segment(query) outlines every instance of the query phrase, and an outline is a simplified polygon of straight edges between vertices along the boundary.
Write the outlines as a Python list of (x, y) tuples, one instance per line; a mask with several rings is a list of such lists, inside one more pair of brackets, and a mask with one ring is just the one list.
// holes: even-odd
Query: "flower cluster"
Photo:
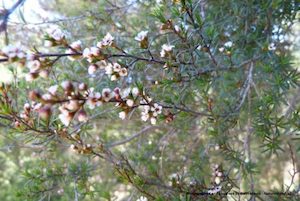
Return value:
[(135, 87), (133, 88), (127, 88), (122, 91), (121, 92), (119, 88), (115, 88), (114, 92), (115, 94), (115, 99), (119, 101), (116, 106), (120, 107), (123, 110), (119, 113), (119, 117), (124, 120), (129, 112), (130, 112), (135, 105), (140, 94), (139, 89)]
[(48, 30), (46, 35), (45, 37), (45, 41), (44, 45), (47, 47), (49, 47), (61, 45), (65, 45), (66, 43), (66, 36), (64, 32), (60, 29), (56, 28), (52, 28)]
[(135, 40), (139, 41), (140, 43), (140, 47), (146, 49), (148, 46), (148, 31), (142, 31), (140, 32), (139, 32), (137, 36), (136, 35)]
[(103, 60), (104, 58), (99, 48), (95, 47), (91, 47), (89, 48), (85, 48), (83, 51), (82, 57), (87, 58), (87, 61), (91, 63), (94, 63), (100, 60)]
[(85, 48), (83, 52), (83, 57), (86, 58), (90, 65), (88, 68), (88, 72), (90, 75), (94, 75), (98, 69), (105, 69), (105, 75), (106, 73), (109, 77), (111, 81), (114, 81), (121, 77), (127, 76), (128, 72), (127, 73), (127, 68), (123, 67), (118, 63), (114, 62), (108, 62), (105, 60), (105, 56), (102, 52), (101, 49), (103, 49), (110, 46), (114, 47), (114, 38), (108, 33), (103, 39), (102, 41), (98, 42), (96, 47)]
[(104, 48), (111, 46), (114, 46), (114, 37), (109, 33), (107, 33), (103, 39), (103, 40), (97, 43), (97, 47), (101, 49)]
[(216, 186), (216, 187), (208, 190), (207, 193), (210, 194), (215, 194), (221, 191), (222, 187), (223, 186)]
[(141, 104), (140, 106), (142, 110), (141, 115), (141, 119), (146, 122), (147, 121), (150, 119), (151, 124), (156, 124), (158, 115), (162, 113), (162, 106), (157, 103), (152, 103), (152, 99), (148, 97), (146, 97), (139, 103)]
[(49, 67), (52, 66), (52, 62), (50, 59), (46, 58), (38, 57), (35, 55), (31, 53), (30, 53), (28, 54), (27, 55), (27, 68), (29, 69), (29, 73), (25, 76), (26, 81), (32, 81), (39, 77), (46, 78), (49, 76)]
[(128, 72), (127, 73), (127, 68), (123, 67), (121, 67), (121, 65), (117, 63), (112, 63), (114, 64), (109, 63), (105, 68), (105, 73), (110, 77), (111, 81), (114, 81), (121, 77), (127, 76)]
[(26, 58), (26, 55), (22, 49), (18, 47), (12, 45), (8, 45), (8, 46), (3, 47), (0, 53), (0, 56), (5, 56), (3, 57), (9, 58), (7, 59), (11, 62), (18, 61), (24, 62)]
[(148, 199), (146, 197), (142, 196), (136, 200), (139, 201), (148, 201)]
[(93, 149), (93, 148), (91, 144), (77, 145), (72, 144), (71, 147), (72, 150), (80, 154), (88, 154), (92, 153)]
[(223, 179), (223, 174), (219, 166), (218, 165), (214, 165), (213, 167), (213, 171), (214, 183), (217, 185), (219, 185)]

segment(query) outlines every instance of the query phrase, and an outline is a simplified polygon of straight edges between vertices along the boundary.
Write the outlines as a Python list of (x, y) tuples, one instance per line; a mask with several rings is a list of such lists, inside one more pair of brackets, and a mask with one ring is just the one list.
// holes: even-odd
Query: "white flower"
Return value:
[(26, 56), (26, 60), (29, 61), (34, 61), (35, 59), (35, 55), (32, 53), (27, 53)]
[(34, 105), (33, 108), (34, 111), (38, 111), (42, 106), (42, 103), (38, 103)]
[(49, 100), (53, 99), (52, 98), (52, 95), (47, 93), (42, 95), (42, 99), (46, 101)]
[(232, 41), (229, 41), (225, 43), (224, 46), (228, 48), (232, 47), (233, 43)]
[(114, 40), (114, 39), (110, 33), (107, 33), (104, 38), (103, 37), (102, 44), (105, 46), (111, 46)]
[(275, 43), (270, 43), (268, 47), (268, 51), (269, 49), (271, 51), (276, 49), (276, 47)]
[(151, 106), (151, 111), (153, 112), (153, 116), (155, 116), (156, 118), (157, 115), (162, 113), (162, 106), (161, 106), (156, 103), (155, 102), (152, 108)]
[(216, 177), (215, 180), (215, 182), (217, 185), (221, 183), (221, 181), (220, 177)]
[(115, 75), (111, 75), (111, 81), (116, 81), (117, 80), (117, 76)]
[(94, 106), (98, 106), (102, 105), (102, 103), (100, 99), (101, 99), (101, 94), (98, 92), (94, 93), (92, 91), (89, 95), (87, 102), (87, 106), (88, 105), (90, 109), (94, 109), (96, 107)]
[(121, 77), (127, 76), (128, 73), (126, 68), (121, 68), (119, 74)]
[(35, 74), (31, 73), (27, 74), (26, 73), (25, 79), (26, 81), (31, 82), (36, 79), (36, 78)]
[(122, 91), (121, 92), (121, 97), (124, 98), (128, 97), (131, 91), (131, 89), (129, 88), (127, 88)]
[(148, 105), (144, 105), (143, 107), (143, 111), (148, 113), (150, 110), (150, 106)]
[(172, 45), (171, 45), (164, 44), (162, 47), (163, 50), (168, 52), (173, 51), (171, 50), (175, 47)]
[(224, 47), (220, 47), (219, 50), (221, 52), (222, 52), (226, 49)]
[(53, 46), (53, 42), (48, 40), (45, 40), (44, 42), (44, 46), (47, 47), (52, 47)]
[(57, 41), (62, 41), (60, 40), (64, 39), (65, 35), (63, 31), (59, 29), (55, 28), (57, 29), (50, 29), (48, 32), (48, 33), (50, 37)]
[(213, 189), (208, 190), (208, 193), (211, 194), (215, 194), (219, 192), (220, 191), (221, 191), (222, 186), (217, 186)]
[(58, 85), (52, 85), (54, 86), (50, 86), (48, 89), (48, 92), (53, 95), (56, 95), (56, 93), (58, 89)]
[(114, 72), (119, 72), (121, 69), (121, 65), (117, 63), (115, 63), (114, 62), (113, 67)]
[(137, 87), (133, 87), (135, 88), (132, 88), (131, 93), (132, 91), (132, 95), (135, 97), (138, 96), (139, 92), (139, 89)]
[(90, 53), (94, 56), (99, 56), (100, 54), (100, 50), (96, 47), (91, 47), (90, 49)]
[(132, 99), (128, 99), (127, 98), (126, 103), (129, 107), (132, 107), (134, 105), (134, 101)]
[(114, 40), (114, 39), (110, 33), (107, 33), (103, 39), (103, 40), (97, 43), (97, 47), (101, 49), (102, 48), (107, 46), (111, 46), (113, 44)]
[(100, 60), (102, 61), (97, 61), (96, 64), (100, 69), (105, 69), (107, 65), (107, 62), (104, 60)]
[(177, 25), (175, 25), (174, 28), (176, 32), (180, 32), (180, 27)]
[(150, 120), (151, 124), (154, 125), (156, 124), (157, 120), (155, 117), (151, 117)]
[(149, 118), (149, 113), (147, 112), (141, 112), (141, 120), (146, 122)]
[(108, 88), (104, 88), (102, 91), (102, 97), (105, 102), (108, 102), (113, 96), (110, 89)]
[(93, 58), (99, 56), (101, 53), (99, 48), (95, 47), (91, 47), (89, 48), (85, 48), (83, 51), (82, 56), (85, 58), (87, 58), (88, 62), (92, 62)]
[(59, 118), (62, 123), (66, 126), (68, 126), (70, 123), (73, 117), (71, 117), (73, 116), (69, 114), (67, 115), (63, 114), (59, 114)]
[(83, 51), (83, 55), (82, 53), (83, 57), (88, 58), (92, 55), (89, 48), (85, 48)]
[(65, 108), (69, 110), (70, 111), (74, 111), (78, 110), (80, 106), (79, 101), (75, 100), (71, 100), (65, 104)]
[(147, 36), (148, 35), (148, 31), (143, 31), (139, 32), (135, 38), (135, 40), (140, 41), (140, 42), (144, 40)]
[(20, 59), (25, 58), (25, 53), (23, 52), (19, 52), (17, 55), (18, 58)]
[(92, 75), (96, 73), (94, 72), (96, 72), (98, 67), (94, 64), (93, 64), (89, 66), (88, 69), (88, 74)]
[(165, 57), (169, 54), (170, 54), (172, 50), (174, 47), (175, 46), (164, 44), (162, 47), (162, 49), (160, 53), (161, 57)]
[(74, 49), (75, 50), (80, 51), (82, 48), (82, 43), (79, 39), (78, 41), (76, 41), (70, 44), (70, 47)]
[(80, 110), (78, 113), (78, 116), (77, 117), (79, 122), (84, 122), (88, 121), (88, 117), (85, 111), (84, 110)]
[(107, 75), (111, 75), (113, 73), (113, 69), (112, 64), (109, 63), (105, 68), (105, 72)]
[(135, 201), (148, 201), (148, 199), (146, 197), (142, 196)]
[(119, 119), (120, 117), (123, 121), (126, 117), (126, 113), (127, 112), (123, 111), (119, 113)]
[(43, 78), (48, 78), (49, 76), (49, 71), (47, 70), (42, 70), (39, 72), (39, 76)]
[(25, 58), (25, 54), (21, 49), (21, 48), (11, 45), (10, 45), (3, 47), (2, 50), (3, 53), (10, 58), (16, 58), (16, 57), (20, 59), (21, 59)]
[(28, 63), (28, 68), (33, 71), (35, 71), (39, 70), (41, 66), (41, 62), (39, 60), (35, 60)]

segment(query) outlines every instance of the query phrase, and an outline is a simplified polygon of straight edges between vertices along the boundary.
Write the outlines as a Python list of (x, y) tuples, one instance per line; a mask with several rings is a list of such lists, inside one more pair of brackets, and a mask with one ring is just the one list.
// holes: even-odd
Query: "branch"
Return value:
[(157, 128), (161, 128), (158, 126), (148, 126), (144, 128), (138, 132), (127, 138), (120, 141), (114, 142), (110, 144), (106, 145), (106, 147), (110, 148), (124, 144), (125, 144), (140, 136), (140, 135), (147, 134), (145, 133), (151, 130)]

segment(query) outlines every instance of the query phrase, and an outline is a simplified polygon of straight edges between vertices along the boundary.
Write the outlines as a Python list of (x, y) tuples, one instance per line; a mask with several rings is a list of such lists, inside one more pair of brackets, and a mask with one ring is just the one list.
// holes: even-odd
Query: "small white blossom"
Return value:
[(70, 45), (70, 46), (72, 49), (80, 51), (82, 48), (82, 43), (79, 39), (78, 41), (72, 42)]
[(146, 122), (149, 118), (149, 113), (147, 112), (141, 112), (141, 120)]
[(119, 119), (120, 117), (123, 121), (126, 117), (126, 113), (127, 112), (123, 111), (119, 113)]
[[(102, 103), (100, 99), (101, 99), (101, 94), (99, 92), (93, 93), (95, 92), (91, 92), (89, 95), (87, 102), (87, 104), (90, 109), (94, 109), (96, 107), (94, 106), (98, 106), (102, 105)], [(93, 91), (92, 89), (91, 91)]]
[(132, 99), (128, 99), (127, 98), (126, 103), (129, 107), (132, 107), (134, 105), (134, 101)]
[(148, 201), (148, 199), (146, 197), (142, 196), (135, 201)]
[(62, 123), (66, 126), (68, 126), (70, 123), (73, 117), (69, 114), (65, 115), (67, 114), (59, 114), (59, 118)]
[(174, 47), (175, 46), (171, 45), (164, 44), (162, 47), (162, 49), (160, 53), (161, 57), (165, 57), (169, 54), (170, 54), (172, 50)]
[(174, 28), (176, 32), (180, 32), (180, 27), (177, 25), (175, 25)]
[(120, 72), (121, 68), (121, 65), (117, 63), (115, 63), (114, 62), (113, 67), (114, 72)]
[(144, 40), (147, 36), (148, 35), (148, 31), (143, 31), (139, 32), (135, 38), (135, 40), (139, 41), (140, 42)]
[(45, 40), (44, 42), (44, 46), (47, 47), (52, 47), (53, 46), (53, 42), (48, 40)]
[(53, 95), (56, 95), (56, 93), (58, 89), (58, 85), (52, 85), (54, 86), (50, 86), (48, 89), (48, 92)]
[(89, 66), (88, 69), (88, 74), (91, 75), (95, 74), (96, 70), (97, 72), (98, 67), (94, 64), (93, 64)]
[(220, 192), (222, 187), (221, 186), (217, 186), (213, 189), (208, 190), (208, 193), (211, 194), (215, 194), (219, 192)]
[(108, 102), (113, 96), (111, 90), (108, 88), (104, 88), (102, 91), (102, 97), (104, 101)]
[(229, 41), (225, 43), (224, 46), (228, 48), (232, 47), (233, 46), (233, 42), (231, 41)]
[(107, 65), (107, 62), (104, 60), (99, 60), (101, 61), (97, 61), (96, 64), (100, 69), (105, 69)]
[(39, 72), (39, 76), (43, 78), (48, 78), (49, 76), (49, 71), (47, 70), (42, 70)]
[(98, 42), (97, 45), (98, 48), (102, 48), (107, 46), (111, 46), (112, 45), (114, 41), (114, 37), (109, 33), (107, 33), (101, 42)]
[(105, 68), (105, 72), (107, 75), (111, 75), (113, 73), (113, 69), (112, 64), (109, 63)]
[(128, 75), (128, 72), (126, 68), (121, 68), (120, 72), (119, 73), (120, 76), (123, 77)]
[(57, 41), (61, 41), (63, 38), (64, 40), (65, 34), (61, 29), (55, 28), (53, 29), (48, 30), (48, 33), (50, 37)]
[(217, 185), (221, 183), (221, 181), (220, 177), (216, 177), (215, 180), (215, 182)]
[(224, 47), (220, 47), (218, 50), (221, 52), (224, 52), (225, 48)]
[(157, 120), (155, 117), (151, 117), (150, 120), (151, 124), (154, 125), (156, 124)]

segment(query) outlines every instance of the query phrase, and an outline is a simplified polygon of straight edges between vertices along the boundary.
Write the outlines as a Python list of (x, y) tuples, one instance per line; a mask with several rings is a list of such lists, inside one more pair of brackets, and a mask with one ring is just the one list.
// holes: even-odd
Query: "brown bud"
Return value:
[(32, 90), (34, 91), (30, 91), (28, 95), (28, 96), (30, 100), (34, 101), (41, 98), (41, 94), (36, 90)]
[(39, 117), (45, 120), (48, 120), (50, 118), (51, 114), (51, 107), (49, 106), (45, 106), (39, 109)]
[(82, 109), (82, 110), (79, 111), (77, 115), (78, 121), (81, 122), (86, 122), (88, 120), (88, 116), (86, 112)]
[(61, 85), (64, 90), (69, 93), (70, 91), (71, 93), (74, 89), (72, 82), (68, 81), (64, 81), (64, 83), (63, 81)]

